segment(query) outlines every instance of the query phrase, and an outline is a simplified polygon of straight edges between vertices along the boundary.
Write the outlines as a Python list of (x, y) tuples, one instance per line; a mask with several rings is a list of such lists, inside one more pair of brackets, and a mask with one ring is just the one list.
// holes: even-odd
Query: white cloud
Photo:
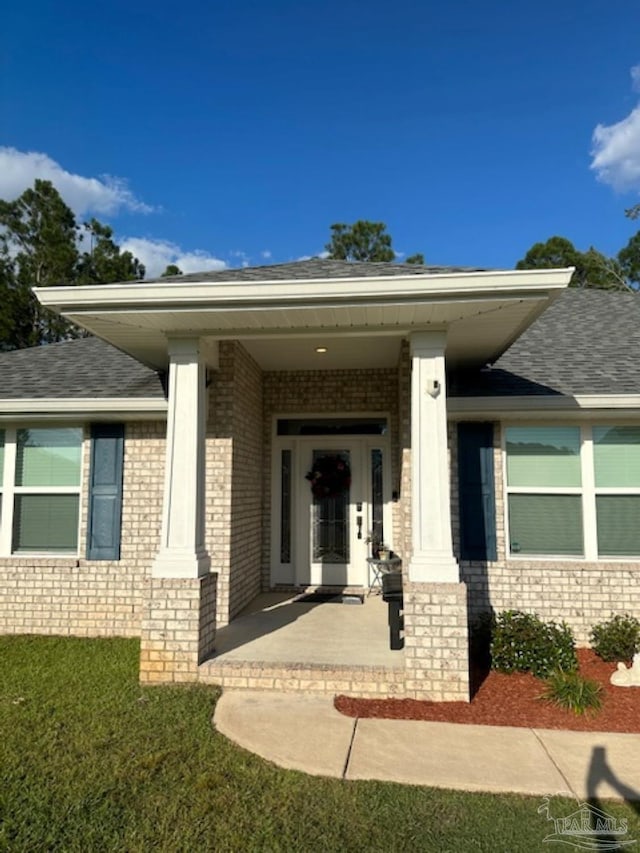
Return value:
[(250, 256), (245, 252), (241, 250), (233, 250), (229, 252), (229, 255), (237, 260), (242, 268), (246, 268), (250, 266), (251, 262)]
[[(611, 125), (598, 124), (593, 132), (592, 139), (593, 144), (591, 168), (599, 180), (622, 192), (640, 189), (640, 103), (625, 118)], [(640, 92), (640, 64), (630, 68), (633, 89)]]
[(269, 250), (263, 250), (260, 254), (263, 259), (268, 260), (272, 258), (272, 252)]
[(23, 152), (11, 147), (0, 147), (0, 198), (12, 201), (33, 185), (35, 179), (42, 179), (51, 181), (66, 202), (76, 215), (83, 216), (90, 212), (97, 214), (113, 214), (122, 209), (140, 213), (151, 213), (153, 208), (139, 200), (128, 188), (124, 179), (102, 174), (99, 178), (86, 177), (69, 172), (45, 153), (37, 152)]
[(228, 266), (226, 262), (202, 250), (186, 251), (170, 241), (145, 238), (127, 237), (118, 242), (122, 251), (129, 251), (144, 264), (146, 272), (146, 279), (160, 277), (169, 264), (176, 264), (184, 274), (225, 269)]
[(593, 132), (594, 147), (592, 152), (593, 158), (591, 167), (596, 173), (598, 179), (619, 191), (627, 191), (640, 188), (640, 104), (623, 120), (610, 126), (598, 125)]
[(295, 258), (294, 261), (305, 261), (313, 259), (327, 259), (330, 253), (326, 250), (322, 251), (312, 255), (306, 254)]

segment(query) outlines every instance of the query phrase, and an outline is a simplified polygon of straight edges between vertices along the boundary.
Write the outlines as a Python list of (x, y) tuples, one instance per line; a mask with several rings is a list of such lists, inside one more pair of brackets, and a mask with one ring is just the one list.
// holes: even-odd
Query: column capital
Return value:
[(439, 355), (444, 356), (446, 346), (447, 334), (446, 330), (440, 330), (436, 331), (419, 331), (413, 332), (409, 335), (410, 351), (411, 356), (434, 356)]
[(169, 336), (167, 339), (167, 347), (170, 360), (185, 359), (196, 361), (201, 357), (202, 341), (201, 337), (185, 336)]
[(219, 366), (219, 342), (205, 337), (195, 336), (169, 335), (167, 339), (167, 348), (170, 361), (193, 362), (202, 362), (207, 366), (216, 370)]

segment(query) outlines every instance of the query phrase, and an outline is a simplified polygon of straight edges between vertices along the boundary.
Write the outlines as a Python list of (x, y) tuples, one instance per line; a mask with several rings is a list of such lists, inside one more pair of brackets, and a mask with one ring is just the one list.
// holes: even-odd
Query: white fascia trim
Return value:
[(76, 418), (84, 416), (98, 416), (102, 419), (119, 419), (123, 417), (147, 419), (166, 418), (167, 402), (164, 398), (40, 398), (0, 399), (0, 420), (14, 419), (18, 417), (59, 418)]
[(617, 411), (640, 412), (640, 394), (615, 394), (609, 395), (600, 394), (596, 395), (578, 395), (528, 396), (447, 398), (447, 410), (450, 417), (461, 415), (495, 416), (500, 417), (521, 412), (527, 414), (560, 412), (585, 414), (590, 411), (612, 410)]
[(396, 302), (426, 297), (431, 298), (506, 296), (516, 297), (531, 293), (547, 294), (567, 288), (574, 269), (495, 271), (336, 279), (320, 279), (271, 281), (217, 282), (196, 281), (179, 284), (173, 282), (52, 287), (33, 288), (41, 305), (66, 312), (72, 312), (98, 308), (107, 309), (166, 309), (173, 306), (183, 308), (196, 304), (213, 306), (231, 303), (248, 307), (271, 305), (313, 304), (324, 300), (365, 301), (391, 299)]

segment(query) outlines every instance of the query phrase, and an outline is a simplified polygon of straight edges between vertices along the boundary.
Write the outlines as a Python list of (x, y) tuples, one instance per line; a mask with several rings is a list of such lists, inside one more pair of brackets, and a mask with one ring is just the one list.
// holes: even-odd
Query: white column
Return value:
[(205, 444), (206, 416), (206, 369), (203, 342), (196, 338), (176, 338), (169, 341), (169, 384), (164, 498), (160, 548), (152, 568), (152, 576), (166, 578), (197, 578), (209, 572), (210, 560), (204, 544)]
[(460, 579), (459, 568), (452, 549), (446, 405), (445, 360), (446, 332), (415, 332), (410, 337), (412, 366), (411, 387), (411, 466), (412, 538), (413, 552), (409, 567), (409, 580), (419, 582), (441, 582), (458, 583)]

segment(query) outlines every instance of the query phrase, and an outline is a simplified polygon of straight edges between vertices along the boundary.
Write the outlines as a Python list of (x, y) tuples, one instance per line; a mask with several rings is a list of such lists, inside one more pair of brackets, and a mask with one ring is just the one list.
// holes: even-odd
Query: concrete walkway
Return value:
[(331, 698), (299, 694), (225, 690), (217, 705), (214, 717), (215, 728), (235, 743), (284, 768), (350, 780), (372, 779), (471, 791), (510, 792), (537, 796), (567, 794), (583, 801), (591, 797), (640, 801), (640, 735), (590, 733), (393, 720), (353, 719), (336, 712)]

